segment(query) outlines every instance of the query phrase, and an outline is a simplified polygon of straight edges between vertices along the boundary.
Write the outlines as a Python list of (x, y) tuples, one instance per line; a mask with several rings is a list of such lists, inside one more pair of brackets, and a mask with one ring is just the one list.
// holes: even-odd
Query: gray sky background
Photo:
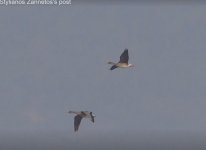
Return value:
[[(0, 104), (0, 132), (7, 134), (13, 132), (39, 134), (43, 131), (56, 131), (69, 138), (75, 135), (73, 128), (73, 115), (66, 114), (68, 110), (92, 110), (96, 116), (95, 124), (83, 119), (76, 139), (90, 135), (99, 135), (106, 136), (106, 133), (118, 133), (127, 134), (147, 131), (162, 132), (185, 132), (189, 131), (197, 133), (206, 132), (206, 91), (206, 58), (206, 22), (205, 18), (206, 10), (204, 5), (152, 4), (140, 4), (136, 3), (132, 5), (75, 5), (58, 7), (48, 6), (18, 6), (0, 7), (0, 27), (1, 31), (0, 38), (0, 93), (1, 97)], [(129, 69), (117, 69), (111, 72), (107, 61), (118, 61), (120, 55), (125, 48), (129, 48), (130, 62), (136, 66)]]

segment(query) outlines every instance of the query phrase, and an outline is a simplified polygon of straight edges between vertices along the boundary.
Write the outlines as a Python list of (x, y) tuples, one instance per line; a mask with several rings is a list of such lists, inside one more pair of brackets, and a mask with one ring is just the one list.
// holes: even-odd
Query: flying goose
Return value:
[(128, 64), (129, 57), (128, 53), (128, 49), (125, 49), (123, 53), (121, 54), (120, 59), (118, 63), (110, 62), (107, 63), (113, 65), (110, 69), (110, 70), (114, 70), (114, 69), (119, 67), (120, 68), (126, 68), (135, 66), (132, 64)]
[(78, 129), (80, 125), (82, 118), (89, 118), (94, 124), (94, 119), (95, 115), (91, 112), (87, 111), (82, 111), (78, 112), (74, 111), (70, 111), (67, 113), (73, 113), (77, 115), (74, 117), (74, 130), (75, 132), (79, 130)]

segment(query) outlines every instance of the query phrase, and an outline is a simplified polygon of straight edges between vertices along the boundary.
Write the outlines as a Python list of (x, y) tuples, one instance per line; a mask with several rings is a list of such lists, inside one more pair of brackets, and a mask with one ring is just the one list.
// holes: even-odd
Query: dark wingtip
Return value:
[(112, 70), (113, 70), (117, 68), (117, 67), (118, 66), (114, 65), (109, 69)]
[(77, 132), (78, 130), (79, 129), (75, 127), (74, 130), (74, 132)]

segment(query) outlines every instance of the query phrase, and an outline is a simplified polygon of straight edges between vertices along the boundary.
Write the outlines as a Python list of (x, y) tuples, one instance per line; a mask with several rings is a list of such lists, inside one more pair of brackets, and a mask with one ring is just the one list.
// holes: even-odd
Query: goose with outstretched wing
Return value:
[(94, 124), (94, 119), (95, 115), (91, 112), (87, 111), (79, 111), (81, 112), (74, 111), (70, 111), (67, 113), (72, 113), (77, 115), (74, 117), (74, 130), (75, 132), (78, 131), (82, 118), (89, 118)]
[(110, 62), (107, 63), (113, 65), (110, 69), (110, 70), (114, 70), (116, 68), (125, 68), (132, 67), (135, 65), (131, 64), (128, 63), (129, 59), (128, 49), (125, 49), (123, 53), (121, 54), (120, 59), (118, 63)]

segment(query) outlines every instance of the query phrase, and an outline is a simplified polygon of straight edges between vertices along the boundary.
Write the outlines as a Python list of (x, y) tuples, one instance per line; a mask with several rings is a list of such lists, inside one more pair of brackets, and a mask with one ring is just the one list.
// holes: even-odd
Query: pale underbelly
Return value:
[(127, 68), (128, 66), (129, 65), (124, 63), (120, 63), (115, 66), (117, 66), (121, 68)]

